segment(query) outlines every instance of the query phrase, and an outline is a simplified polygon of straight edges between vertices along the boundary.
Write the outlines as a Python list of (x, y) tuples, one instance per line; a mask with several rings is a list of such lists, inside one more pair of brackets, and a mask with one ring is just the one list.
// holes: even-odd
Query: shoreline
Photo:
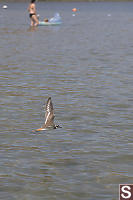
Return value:
[[(38, 0), (38, 2), (72, 2), (70, 3), (75, 2), (117, 2), (115, 3), (120, 2), (133, 2), (133, 0)], [(29, 0), (8, 0), (6, 1), (2, 0), (0, 3), (18, 3), (21, 2), (19, 3), (23, 2), (28, 3), (31, 1)]]

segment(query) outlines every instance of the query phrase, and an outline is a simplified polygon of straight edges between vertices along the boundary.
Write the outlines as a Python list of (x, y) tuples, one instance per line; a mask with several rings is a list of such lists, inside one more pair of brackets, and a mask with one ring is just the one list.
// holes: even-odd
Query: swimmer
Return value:
[(48, 22), (50, 21), (46, 18), (45, 17), (44, 22)]
[(28, 8), (29, 15), (31, 22), (31, 26), (37, 26), (39, 23), (36, 12), (36, 8), (35, 3), (36, 0), (31, 0), (30, 4)]

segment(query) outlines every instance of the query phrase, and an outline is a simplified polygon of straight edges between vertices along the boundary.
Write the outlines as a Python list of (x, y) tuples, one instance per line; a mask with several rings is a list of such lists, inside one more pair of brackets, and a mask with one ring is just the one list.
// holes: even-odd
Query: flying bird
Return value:
[(45, 113), (45, 121), (42, 127), (38, 129), (34, 130), (36, 131), (40, 131), (50, 129), (62, 128), (58, 125), (55, 125), (54, 122), (54, 116), (55, 118), (53, 106), (52, 102), (51, 97), (49, 97), (46, 104)]

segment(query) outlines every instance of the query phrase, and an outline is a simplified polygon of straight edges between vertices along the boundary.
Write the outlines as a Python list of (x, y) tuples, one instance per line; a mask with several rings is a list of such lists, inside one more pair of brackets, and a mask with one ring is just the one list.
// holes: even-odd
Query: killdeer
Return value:
[(55, 115), (54, 117), (54, 111), (52, 102), (51, 97), (49, 97), (46, 104), (45, 117), (45, 121), (42, 127), (38, 129), (34, 130), (36, 131), (40, 131), (50, 129), (62, 128), (58, 125), (55, 125), (54, 123), (54, 119)]

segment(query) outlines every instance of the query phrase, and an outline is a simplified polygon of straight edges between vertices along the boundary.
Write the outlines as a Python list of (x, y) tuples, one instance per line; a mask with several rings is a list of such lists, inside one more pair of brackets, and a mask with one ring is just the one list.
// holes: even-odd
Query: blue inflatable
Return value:
[(62, 23), (61, 18), (59, 13), (56, 13), (53, 18), (51, 18), (47, 21), (39, 21), (39, 25), (42, 26), (56, 25), (60, 25)]

